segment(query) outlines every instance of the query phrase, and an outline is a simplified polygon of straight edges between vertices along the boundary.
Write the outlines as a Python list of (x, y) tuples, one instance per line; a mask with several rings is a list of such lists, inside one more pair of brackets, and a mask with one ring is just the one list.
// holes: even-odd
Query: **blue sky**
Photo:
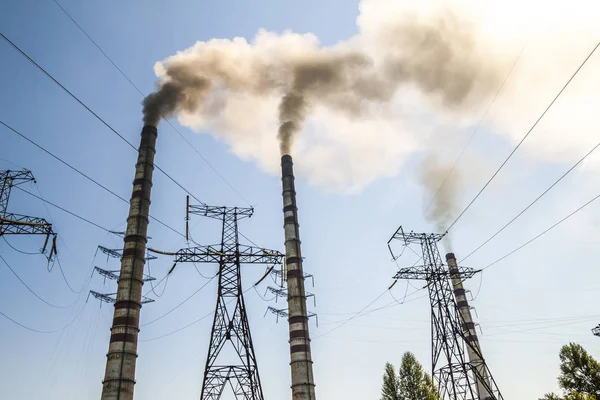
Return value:
[[(399, 224), (419, 232), (434, 229), (423, 217), (423, 191), (415, 177), (421, 154), (413, 154), (395, 176), (379, 179), (357, 194), (326, 193), (298, 177), (297, 186), (305, 269), (314, 274), (319, 326), (312, 329), (317, 395), (321, 398), (378, 399), (384, 363), (388, 361), (398, 364), (404, 351), (413, 351), (428, 369), (430, 355), (429, 310), (426, 297), (400, 305), (387, 293), (369, 308), (392, 306), (359, 317), (328, 333), (383, 292), (389, 285), (397, 266), (391, 262), (385, 243)], [(21, 323), (39, 330), (56, 330), (72, 322), (61, 334), (35, 334), (0, 318), (0, 394), (6, 399), (99, 399), (104, 370), (112, 308), (86, 296), (89, 290), (114, 292), (115, 283), (96, 276), (86, 285), (93, 266), (118, 270), (118, 262), (95, 254), (97, 245), (119, 248), (119, 239), (16, 190), (8, 207), (14, 212), (44, 217), (54, 222), (64, 274), (75, 289), (84, 288), (79, 296), (68, 289), (56, 265), (49, 273), (43, 256), (22, 255), (0, 240), (0, 253), (35, 292), (54, 305), (75, 305), (61, 310), (42, 303), (24, 288), (4, 265), (0, 265), (0, 310)], [(597, 258), (600, 209), (594, 204), (552, 232), (464, 285), (480, 295), (473, 301), (482, 330), (481, 343), (491, 369), (506, 398), (526, 400), (556, 389), (559, 348), (569, 341), (579, 342), (600, 359), (600, 342), (589, 331), (600, 321)], [(175, 1), (81, 2), (65, 0), (60, 2), (145, 94), (155, 89), (154, 63), (198, 41), (212, 38), (253, 37), (257, 30), (312, 32), (327, 46), (356, 33), (357, 1), (229, 1), (215, 2)], [(125, 198), (129, 198), (136, 153), (6, 43), (0, 45), (0, 119)], [(141, 97), (51, 0), (8, 1), (1, 5), (0, 30), (127, 139), (137, 145), (141, 126)], [(180, 127), (174, 118), (173, 123), (240, 195), (235, 192), (164, 122), (159, 128), (156, 163), (206, 204), (255, 206), (255, 216), (239, 228), (245, 235), (266, 248), (283, 249), (280, 179), (233, 155), (224, 141)], [(177, 333), (153, 341), (213, 311), (217, 285), (214, 281), (191, 300), (166, 317), (141, 329), (135, 397), (149, 400), (166, 398), (195, 399), (199, 394), (210, 329), (211, 317)], [(556, 161), (533, 157), (527, 152), (517, 154), (457, 226), (452, 239), (459, 260), (512, 217), (582, 155)], [(14, 169), (21, 165), (33, 171), (38, 183), (24, 188), (112, 230), (123, 229), (128, 206), (0, 126), (0, 169)], [(598, 156), (573, 174), (514, 225), (468, 261), (471, 267), (482, 268), (555, 222), (596, 194)], [(254, 291), (249, 291), (246, 300), (265, 396), (276, 399), (289, 396), (287, 324), (264, 312), (268, 304)], [(510, 141), (490, 128), (482, 129), (470, 149), (478, 157), (464, 159), (465, 168), (471, 172), (462, 203), (466, 203), (513, 147)], [(181, 265), (169, 280), (163, 296), (143, 308), (142, 324), (162, 315), (207, 282), (191, 265)], [(183, 232), (185, 193), (156, 170), (150, 214)], [(157, 224), (150, 223), (151, 246), (173, 251), (185, 246), (185, 240)], [(469, 126), (431, 146), (443, 158), (455, 158), (473, 127)], [(194, 239), (209, 243), (219, 241), (219, 224), (196, 218), (192, 220)], [(11, 246), (32, 253), (42, 245), (42, 238), (6, 237)], [(172, 265), (167, 257), (149, 263), (153, 274), (160, 279)], [(259, 267), (244, 267), (244, 285), (250, 286), (265, 271)], [(544, 146), (544, 128), (530, 137), (531, 147)], [(401, 301), (407, 284), (399, 281), (391, 294)], [(205, 277), (215, 273), (216, 267), (203, 265)], [(398, 262), (409, 266), (413, 260), (409, 257)], [(560, 118), (562, 108), (559, 102), (554, 112)], [(263, 296), (265, 283), (256, 290)]]

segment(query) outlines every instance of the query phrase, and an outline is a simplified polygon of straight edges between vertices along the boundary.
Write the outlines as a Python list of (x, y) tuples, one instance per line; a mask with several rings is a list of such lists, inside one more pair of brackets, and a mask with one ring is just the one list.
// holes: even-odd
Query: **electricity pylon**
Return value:
[(596, 336), (600, 337), (600, 323), (598, 326), (592, 329), (592, 333)]
[[(218, 400), (228, 383), (237, 399), (252, 400), (260, 400), (264, 399), (243, 296), (241, 276), (241, 264), (282, 264), (284, 255), (276, 251), (239, 244), (238, 229), (238, 220), (252, 216), (253, 208), (217, 207), (202, 205), (196, 206), (188, 204), (187, 214), (194, 214), (220, 220), (222, 224), (221, 243), (215, 245), (201, 246), (179, 250), (175, 256), (175, 263), (187, 262), (200, 263), (214, 263), (219, 265), (218, 280), (218, 292), (209, 349), (204, 374), (200, 400)], [(227, 356), (220, 356), (225, 346), (231, 346), (236, 354), (235, 360), (226, 360)]]
[(53, 231), (51, 224), (42, 218), (12, 213), (8, 213), (7, 209), (12, 188), (27, 182), (36, 182), (31, 171), (25, 169), (20, 171), (14, 171), (8, 170), (4, 171), (0, 171), (0, 236), (5, 235), (41, 234), (47, 236), (41, 252), (44, 254), (51, 235), (53, 238), (51, 250), (49, 254), (49, 260), (56, 251), (56, 235)]
[[(392, 240), (402, 240), (405, 246), (417, 244), (421, 247), (423, 264), (400, 269), (393, 279), (416, 279), (426, 281), (431, 307), (432, 347), (432, 373), (442, 399), (449, 400), (504, 400), (481, 354), (480, 348), (466, 338), (461, 318), (450, 282), (450, 271), (443, 263), (437, 244), (446, 234), (407, 233), (400, 227), (388, 242), (389, 247)], [(462, 280), (472, 277), (478, 271), (465, 267), (457, 267)], [(468, 345), (468, 351), (478, 355), (480, 362), (475, 366), (468, 358), (466, 349)], [(485, 390), (486, 395), (478, 393), (478, 382)], [(392, 251), (390, 246), (390, 251), (395, 259), (397, 258)]]

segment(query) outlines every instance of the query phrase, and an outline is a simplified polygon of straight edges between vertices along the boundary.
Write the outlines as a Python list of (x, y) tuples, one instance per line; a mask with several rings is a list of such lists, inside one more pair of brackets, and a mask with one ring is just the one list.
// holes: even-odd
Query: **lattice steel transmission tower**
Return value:
[[(196, 206), (188, 204), (187, 213), (199, 215), (219, 220), (222, 224), (221, 244), (195, 247), (179, 250), (175, 256), (175, 262), (214, 263), (219, 265), (218, 280), (218, 293), (209, 348), (202, 385), (201, 400), (219, 400), (227, 384), (231, 387), (236, 399), (253, 400), (264, 400), (263, 394), (244, 301), (241, 277), (241, 264), (265, 264), (269, 265), (282, 264), (284, 256), (279, 252), (240, 244), (238, 234), (238, 220), (252, 216), (253, 208), (217, 207), (202, 205)], [(233, 349), (235, 362), (227, 361), (226, 346), (230, 346), (229, 350)]]
[(53, 232), (52, 225), (43, 218), (33, 217), (19, 214), (9, 213), (7, 210), (12, 188), (27, 182), (36, 182), (31, 171), (25, 169), (20, 171), (14, 171), (8, 170), (4, 171), (0, 171), (0, 236), (9, 234), (13, 235), (34, 234), (46, 235), (46, 239), (41, 252), (44, 254), (50, 238), (52, 236), (53, 240), (49, 258), (56, 253), (56, 234)]
[(600, 337), (600, 323), (598, 326), (592, 329), (592, 333), (596, 336)]
[[(450, 272), (443, 262), (438, 247), (438, 243), (446, 234), (407, 233), (400, 227), (388, 242), (388, 246), (393, 257), (397, 259), (392, 250), (390, 244), (394, 240), (402, 240), (405, 246), (417, 244), (421, 247), (423, 264), (400, 269), (393, 279), (414, 279), (426, 281), (431, 305), (432, 349), (432, 373), (442, 399), (449, 400), (504, 400), (484, 360), (479, 347), (474, 345), (466, 338), (461, 315), (458, 311), (450, 281)], [(471, 277), (478, 271), (465, 267), (457, 267), (463, 280)], [(483, 364), (473, 365), (467, 356), (468, 351), (478, 355)], [(478, 384), (483, 386), (486, 394), (479, 394)]]

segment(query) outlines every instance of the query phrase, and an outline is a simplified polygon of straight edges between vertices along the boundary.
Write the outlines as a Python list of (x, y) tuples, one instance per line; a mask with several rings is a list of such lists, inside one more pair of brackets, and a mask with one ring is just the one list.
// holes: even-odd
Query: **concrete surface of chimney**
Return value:
[(298, 221), (292, 157), (284, 154), (281, 161), (282, 169), (283, 205), (287, 275), (290, 356), (292, 400), (316, 400), (310, 344), (308, 318), (302, 261), (301, 246)]
[(460, 315), (464, 333), (467, 343), (467, 351), (472, 367), (478, 370), (478, 375), (483, 377), (487, 384), (476, 378), (476, 386), (479, 399), (483, 400), (494, 399), (487, 388), (490, 387), (490, 380), (485, 367), (475, 327), (463, 284), (454, 253), (447, 253), (446, 258), (455, 296), (458, 311)]
[(157, 128), (147, 124), (142, 130), (131, 200), (125, 236), (114, 314), (101, 399), (106, 400), (132, 400), (134, 392), (139, 325), (147, 233), (156, 141), (157, 137)]

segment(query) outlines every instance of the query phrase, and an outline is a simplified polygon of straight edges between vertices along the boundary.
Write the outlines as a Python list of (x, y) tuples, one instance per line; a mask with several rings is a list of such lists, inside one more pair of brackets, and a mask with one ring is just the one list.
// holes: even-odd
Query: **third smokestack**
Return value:
[(457, 308), (460, 316), (464, 334), (467, 344), (467, 351), (471, 364), (477, 370), (476, 383), (477, 392), (481, 400), (490, 400), (494, 398), (491, 394), (489, 389), (490, 385), (490, 378), (485, 367), (484, 361), (481, 350), (471, 311), (462, 282), (462, 278), (457, 263), (454, 253), (447, 253), (446, 258), (454, 291)]
[(292, 157), (284, 154), (281, 160), (282, 170), (283, 204), (287, 276), (290, 352), (292, 400), (316, 400), (310, 343), (308, 318), (302, 261), (301, 246), (299, 231)]

